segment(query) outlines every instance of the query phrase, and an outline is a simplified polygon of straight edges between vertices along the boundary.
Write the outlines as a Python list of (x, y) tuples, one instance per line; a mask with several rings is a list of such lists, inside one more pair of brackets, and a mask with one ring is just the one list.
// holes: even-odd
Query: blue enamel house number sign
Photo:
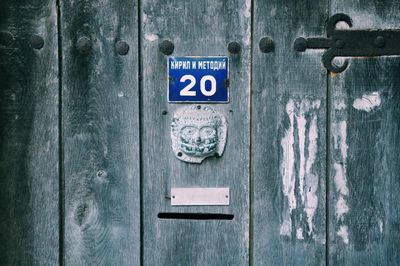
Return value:
[(205, 103), (203, 102), (225, 103), (229, 103), (229, 92), (228, 88), (229, 84), (229, 61), (228, 57), (168, 57), (168, 78), (169, 82), (168, 89), (168, 102), (192, 102)]

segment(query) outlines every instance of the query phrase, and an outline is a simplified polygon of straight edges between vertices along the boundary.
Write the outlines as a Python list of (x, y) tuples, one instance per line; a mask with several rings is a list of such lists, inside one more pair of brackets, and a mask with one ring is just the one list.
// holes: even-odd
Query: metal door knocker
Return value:
[(174, 114), (171, 125), (171, 130), (172, 148), (175, 155), (180, 160), (191, 163), (200, 163), (206, 158), (212, 156), (222, 156), (226, 142), (227, 132), (227, 123), (225, 117), (209, 106), (197, 106), (193, 105), (180, 108)]

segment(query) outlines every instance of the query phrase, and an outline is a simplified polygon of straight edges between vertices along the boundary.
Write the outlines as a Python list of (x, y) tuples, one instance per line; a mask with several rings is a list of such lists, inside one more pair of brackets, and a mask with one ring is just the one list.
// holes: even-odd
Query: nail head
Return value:
[(92, 42), (91, 41), (88, 37), (84, 36), (79, 38), (76, 44), (76, 48), (82, 53), (87, 53), (91, 50), (92, 46)]
[(124, 41), (118, 41), (116, 44), (116, 50), (119, 55), (126, 55), (129, 51), (129, 45)]
[(12, 34), (10, 32), (4, 31), (0, 31), (0, 44), (7, 46), (11, 44), (11, 43), (14, 39)]
[(33, 35), (30, 40), (32, 48), (37, 49), (41, 49), (44, 45), (44, 41), (42, 37), (38, 35)]
[(342, 40), (339, 39), (335, 41), (335, 47), (339, 49), (343, 48), (345, 44), (346, 43)]
[(267, 36), (262, 38), (261, 38), (259, 42), (259, 48), (262, 53), (269, 53), (273, 51), (274, 49), (274, 43), (271, 37)]
[(296, 39), (294, 43), (294, 47), (295, 51), (299, 52), (303, 52), (306, 51), (307, 47), (307, 40), (305, 38), (301, 37), (300, 37)]
[(159, 50), (165, 55), (171, 55), (174, 51), (174, 44), (169, 40), (163, 40), (159, 45)]
[(385, 40), (383, 36), (377, 36), (375, 40), (374, 39), (374, 44), (379, 48), (381, 48), (385, 46)]
[(235, 41), (234, 42), (230, 42), (228, 45), (228, 49), (229, 53), (233, 54), (237, 54), (240, 53), (241, 49), (241, 47), (239, 43)]

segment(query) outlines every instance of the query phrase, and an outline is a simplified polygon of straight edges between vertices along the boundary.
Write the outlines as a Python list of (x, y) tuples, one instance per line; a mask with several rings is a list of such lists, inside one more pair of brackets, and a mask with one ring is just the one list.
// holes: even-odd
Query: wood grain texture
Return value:
[[(63, 121), (64, 172), (65, 180), (65, 242), (64, 259), (66, 265), (140, 265), (140, 198), (138, 88), (138, 42), (137, 5), (136, 1), (88, 1), (62, 1), (61, 10), (62, 61)], [(79, 52), (75, 45), (78, 39), (85, 36), (92, 40), (92, 48), (86, 53)], [(118, 40), (126, 41), (131, 48), (126, 56), (118, 55), (114, 46)]]
[[(10, 31), (15, 39), (8, 45), (4, 43), (0, 44), (0, 264), (5, 265), (54, 265), (58, 263), (59, 257), (59, 197), (58, 140), (59, 136), (58, 125), (58, 98), (59, 94), (58, 67), (57, 18), (55, 1), (6, 1), (0, 2), (0, 31)], [(31, 47), (30, 41), (33, 34), (41, 35), (45, 41), (42, 49), (36, 50)]]
[[(270, 1), (254, 0), (254, 22), (252, 74), (252, 106), (251, 147), (252, 161), (251, 171), (253, 184), (252, 202), (252, 265), (325, 265), (325, 204), (326, 126), (326, 72), (321, 63), (321, 51), (308, 51), (300, 54), (293, 49), (294, 40), (298, 37), (322, 36), (325, 34), (324, 23), (328, 16), (327, 9), (327, 1)], [(275, 46), (273, 53), (263, 54), (258, 47), (259, 40), (265, 36), (269, 36), (274, 40)]]
[[(141, 25), (143, 29), (142, 70), (143, 81), (142, 96), (143, 101), (142, 117), (143, 203), (143, 240), (144, 248), (143, 265), (247, 265), (249, 260), (249, 120), (250, 69), (251, 11), (250, 1), (185, 1), (181, 0), (161, 1), (147, 0), (142, 3), (142, 18)], [(179, 160), (174, 156), (171, 146), (170, 129), (171, 121), (174, 111), (185, 104), (167, 104), (167, 58), (157, 48), (162, 39), (170, 39), (175, 45), (173, 56), (228, 56), (227, 46), (230, 41), (238, 41), (242, 48), (240, 55), (230, 56), (230, 104), (213, 104), (214, 108), (224, 114), (228, 122), (228, 136), (224, 154), (219, 158), (208, 158), (200, 164), (190, 164)], [(231, 206), (172, 207), (168, 196), (171, 187), (230, 187), (231, 197)], [(208, 221), (190, 220), (165, 220), (156, 218), (159, 212), (212, 213), (234, 214), (234, 219), (221, 221), (215, 220)], [(162, 116), (164, 110), (169, 112)]]
[[(399, 154), (400, 132), (400, 57), (380, 57), (376, 58), (350, 59), (350, 65), (346, 71), (330, 78), (330, 86), (332, 122), (330, 126), (331, 134), (329, 214), (330, 225), (329, 236), (329, 260), (331, 265), (398, 265), (400, 261), (400, 192), (400, 158)], [(349, 15), (353, 20), (353, 28), (362, 29), (370, 28), (381, 29), (400, 28), (400, 5), (398, 1), (346, 1), (334, 0), (331, 5), (332, 14), (341, 12)]]

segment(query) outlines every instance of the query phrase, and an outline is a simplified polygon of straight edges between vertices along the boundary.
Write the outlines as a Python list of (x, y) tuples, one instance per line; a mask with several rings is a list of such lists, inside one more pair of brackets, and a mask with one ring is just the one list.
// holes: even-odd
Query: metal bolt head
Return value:
[(84, 36), (82, 37), (81, 37), (77, 40), (76, 45), (77, 50), (82, 53), (87, 53), (91, 50), (92, 46), (92, 42), (88, 37)]
[(174, 45), (171, 41), (167, 40), (163, 40), (159, 45), (159, 50), (165, 55), (171, 55), (174, 51)]
[(374, 41), (375, 46), (379, 48), (381, 48), (385, 46), (385, 40), (383, 36), (377, 36), (375, 40)]
[(294, 43), (294, 47), (295, 51), (299, 52), (303, 52), (306, 51), (307, 47), (307, 40), (305, 38), (301, 37), (300, 37), (296, 39)]
[(117, 41), (115, 45), (116, 50), (119, 55), (126, 55), (129, 51), (129, 45), (124, 41)]
[(105, 176), (106, 174), (107, 173), (103, 170), (99, 170), (98, 172), (97, 170), (97, 177), (99, 177), (100, 178)]
[(241, 49), (241, 47), (239, 43), (237, 42), (230, 42), (228, 45), (228, 49), (229, 53), (233, 54), (237, 54), (240, 53)]
[(3, 45), (7, 46), (11, 44), (14, 39), (12, 34), (10, 32), (4, 31), (0, 31), (0, 44)]
[(42, 37), (38, 35), (33, 35), (30, 40), (31, 46), (32, 48), (40, 50), (38, 49), (41, 49), (44, 45), (44, 41)]
[(223, 84), (224, 88), (228, 88), (230, 84), (230, 83), (229, 79), (225, 79), (223, 82)]
[(168, 113), (168, 111), (164, 110), (162, 111), (162, 115), (167, 115)]
[(339, 39), (335, 41), (335, 47), (339, 49), (343, 48), (345, 44), (346, 43), (342, 40)]
[(274, 43), (271, 37), (266, 36), (266, 37), (261, 38), (259, 42), (259, 48), (262, 53), (269, 53), (273, 51), (274, 49)]

